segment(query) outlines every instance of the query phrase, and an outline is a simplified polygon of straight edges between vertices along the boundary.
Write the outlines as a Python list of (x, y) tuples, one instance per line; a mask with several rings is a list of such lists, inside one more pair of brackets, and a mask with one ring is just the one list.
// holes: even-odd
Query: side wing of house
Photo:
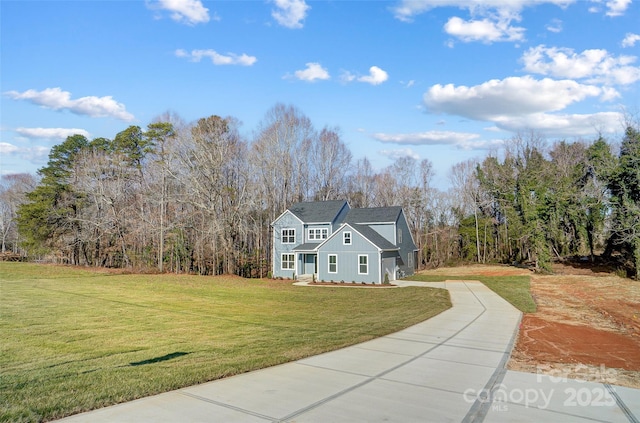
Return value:
[(273, 229), (273, 238), (272, 243), (273, 247), (272, 268), (272, 273), (273, 277), (277, 277), (292, 278), (294, 274), (298, 274), (298, 259), (297, 254), (293, 251), (296, 246), (300, 245), (305, 237), (304, 232), (304, 223), (292, 213), (287, 210), (274, 221), (272, 225)]
[(318, 281), (340, 281), (349, 282), (381, 283), (384, 279), (381, 268), (382, 264), (382, 250), (352, 226), (345, 224), (340, 227), (333, 235), (318, 247)]
[(414, 274), (417, 268), (417, 249), (407, 222), (404, 212), (401, 211), (396, 222), (395, 227), (396, 234), (395, 244), (399, 249), (399, 258), (397, 263), (400, 272), (406, 276)]

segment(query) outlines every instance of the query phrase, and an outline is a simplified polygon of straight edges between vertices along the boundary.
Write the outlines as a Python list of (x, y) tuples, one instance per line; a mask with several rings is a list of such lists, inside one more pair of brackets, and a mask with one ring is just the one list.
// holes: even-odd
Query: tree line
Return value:
[(78, 265), (149, 269), (165, 272), (212, 274), (230, 273), (248, 277), (265, 277), (270, 267), (270, 223), (294, 202), (347, 199), (352, 207), (403, 206), (419, 251), (420, 265), (427, 268), (455, 261), (526, 263), (541, 271), (549, 270), (553, 259), (571, 256), (616, 258), (638, 278), (640, 266), (640, 133), (638, 124), (629, 123), (619, 145), (600, 138), (592, 142), (557, 142), (550, 146), (537, 133), (519, 134), (506, 142), (505, 150), (454, 165), (450, 171), (451, 187), (446, 193), (431, 186), (434, 175), (432, 161), (404, 157), (376, 172), (367, 158), (354, 160), (337, 127), (318, 128), (296, 106), (277, 104), (266, 113), (250, 141), (241, 135), (237, 118), (210, 116), (188, 124), (175, 114), (165, 113), (145, 128), (130, 126), (111, 139), (71, 136), (50, 151), (48, 163), (38, 171), (38, 179), (30, 175), (4, 176), (0, 188), (0, 227), (3, 251)]

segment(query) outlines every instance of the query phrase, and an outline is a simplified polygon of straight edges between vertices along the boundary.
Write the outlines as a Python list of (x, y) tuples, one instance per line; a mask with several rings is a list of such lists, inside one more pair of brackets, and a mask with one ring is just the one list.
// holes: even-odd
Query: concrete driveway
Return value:
[(414, 285), (446, 288), (450, 291), (453, 307), (437, 316), (399, 332), (354, 346), (290, 363), (174, 391), (70, 417), (64, 422), (389, 422), (567, 422), (592, 421), (640, 423), (640, 391), (598, 383), (590, 383), (526, 373), (506, 371), (505, 366), (517, 334), (521, 313), (481, 283), (465, 281), (448, 281), (440, 283), (397, 282), (402, 285)]

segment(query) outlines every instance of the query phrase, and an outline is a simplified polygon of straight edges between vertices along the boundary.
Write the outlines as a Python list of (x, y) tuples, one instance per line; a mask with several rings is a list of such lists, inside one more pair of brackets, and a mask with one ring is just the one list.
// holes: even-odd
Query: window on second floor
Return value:
[(343, 233), (343, 245), (351, 245), (351, 232), (347, 232), (349, 231)]
[(402, 244), (403, 240), (403, 235), (402, 228), (399, 228), (398, 231), (398, 244)]
[(308, 240), (322, 240), (327, 239), (328, 235), (328, 229), (326, 228), (317, 228), (315, 229), (309, 229), (308, 232)]
[(295, 243), (295, 229), (289, 228), (284, 228), (286, 229), (282, 229), (282, 233), (281, 242), (284, 244), (291, 244)]

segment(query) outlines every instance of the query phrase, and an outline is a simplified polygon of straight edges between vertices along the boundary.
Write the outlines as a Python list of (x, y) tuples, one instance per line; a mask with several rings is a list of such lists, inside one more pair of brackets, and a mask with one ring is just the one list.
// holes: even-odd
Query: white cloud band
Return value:
[(31, 89), (21, 93), (16, 91), (9, 91), (4, 94), (15, 100), (25, 100), (43, 107), (55, 110), (68, 110), (74, 114), (91, 116), (92, 117), (110, 117), (126, 121), (130, 121), (134, 119), (133, 115), (127, 112), (123, 104), (116, 101), (110, 96), (99, 97), (93, 96), (82, 97), (77, 99), (71, 99), (71, 93), (67, 91), (63, 91), (58, 87), (38, 91)]
[(522, 77), (511, 77), (500, 80), (492, 80), (476, 86), (456, 86), (452, 84), (432, 86), (424, 96), (425, 105), (431, 112), (452, 114), (478, 120), (492, 120), (505, 116), (515, 116), (561, 110), (573, 103), (591, 97), (595, 97), (605, 94), (605, 90), (593, 85), (586, 85), (570, 80), (554, 80), (547, 78), (540, 80), (528, 76)]
[(427, 131), (418, 133), (392, 134), (376, 133), (371, 135), (373, 138), (384, 143), (389, 143), (409, 145), (452, 145), (464, 150), (473, 149), (489, 149), (495, 147), (502, 146), (503, 140), (481, 140), (479, 134), (473, 133), (446, 131)]
[(584, 79), (588, 82), (622, 85), (628, 85), (640, 80), (640, 67), (632, 66), (637, 57), (623, 55), (616, 57), (603, 49), (589, 49), (579, 53), (569, 48), (547, 47), (542, 45), (528, 49), (522, 56), (525, 71), (545, 75), (561, 78)]
[(72, 136), (78, 134), (87, 137), (91, 136), (85, 129), (69, 128), (28, 128), (20, 127), (15, 130), (18, 134), (31, 139), (35, 138), (50, 139), (65, 139), (69, 136)]
[(257, 62), (257, 58), (254, 56), (250, 56), (244, 53), (240, 55), (233, 53), (228, 53), (225, 55), (218, 53), (215, 50), (209, 49), (204, 50), (200, 49), (193, 50), (189, 52), (183, 49), (179, 49), (175, 51), (175, 57), (186, 58), (194, 62), (199, 62), (204, 58), (209, 58), (214, 65), (232, 65), (251, 66)]

